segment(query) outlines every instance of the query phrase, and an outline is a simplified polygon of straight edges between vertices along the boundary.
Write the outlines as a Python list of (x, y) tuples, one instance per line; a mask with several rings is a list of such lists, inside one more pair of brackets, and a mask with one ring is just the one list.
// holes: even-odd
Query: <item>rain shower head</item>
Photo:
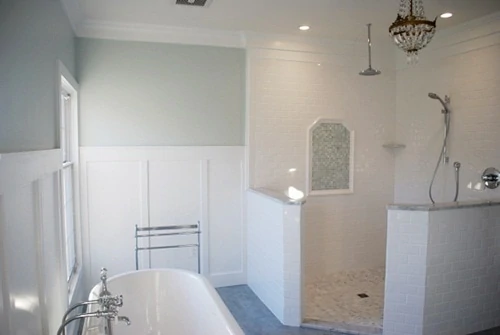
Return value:
[(381, 71), (373, 69), (371, 63), (371, 23), (369, 23), (368, 25), (367, 23), (368, 31), (368, 49), (369, 63), (369, 67), (366, 69), (358, 73), (361, 75), (366, 76), (372, 76), (381, 74)]
[(359, 74), (365, 76), (372, 76), (381, 74), (381, 71), (373, 69), (373, 68), (370, 67), (360, 72)]

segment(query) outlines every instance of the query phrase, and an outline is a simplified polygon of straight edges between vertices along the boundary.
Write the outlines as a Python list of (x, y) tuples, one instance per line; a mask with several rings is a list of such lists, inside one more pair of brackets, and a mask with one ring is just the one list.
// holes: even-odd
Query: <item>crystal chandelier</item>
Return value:
[(408, 63), (415, 64), (418, 60), (418, 51), (425, 47), (430, 42), (434, 35), (436, 30), (436, 20), (432, 21), (428, 20), (425, 16), (423, 4), (423, 0), (401, 0), (398, 14), (396, 19), (389, 28), (389, 31), (391, 36), (398, 47), (406, 52)]

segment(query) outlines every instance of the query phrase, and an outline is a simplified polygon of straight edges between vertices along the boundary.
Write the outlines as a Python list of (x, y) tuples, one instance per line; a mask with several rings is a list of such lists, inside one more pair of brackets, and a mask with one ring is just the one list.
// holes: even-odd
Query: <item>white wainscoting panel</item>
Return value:
[[(98, 270), (103, 266), (107, 267), (111, 275), (135, 270), (135, 225), (142, 227), (200, 224), (201, 234), (201, 272), (216, 286), (222, 286), (242, 284), (246, 282), (245, 233), (242, 201), (243, 197), (244, 177), (243, 163), (245, 147), (81, 147), (82, 222), (84, 229), (84, 263), (89, 270), (86, 275), (88, 289), (99, 280)], [(139, 268), (175, 267), (197, 271), (197, 248), (144, 251), (139, 252)], [(140, 240), (140, 246), (159, 246), (197, 243), (196, 235), (189, 236), (159, 237)]]
[(158, 162), (152, 161), (149, 165), (149, 195), (150, 225), (153, 227), (158, 226), (181, 225), (196, 224), (201, 218), (201, 196), (202, 188), (201, 173), (202, 165), (200, 161), (186, 161)]
[[(198, 160), (190, 160), (186, 161), (150, 161), (148, 170), (150, 227), (185, 225), (195, 225), (202, 222), (202, 195), (204, 188), (202, 182), (202, 177), (206, 162)], [(150, 261), (150, 267), (157, 268), (170, 267), (198, 271), (198, 251), (196, 247), (176, 248), (151, 251)], [(198, 244), (198, 236), (194, 235), (153, 237), (150, 241), (152, 247)], [(203, 231), (208, 234), (208, 228), (204, 227)], [(201, 271), (206, 274), (205, 269)]]
[(3, 245), (3, 236), (5, 236), (4, 230), (5, 222), (3, 215), (4, 211), (4, 202), (2, 194), (0, 192), (0, 323), (4, 329), (1, 333), (10, 331), (10, 324), (9, 320), (10, 304), (9, 299), (8, 288), (6, 284), (6, 273), (7, 267), (5, 263), (6, 257), (5, 253), (5, 249)]
[(39, 214), (35, 216), (35, 222), (37, 227), (38, 241), (38, 259), (39, 283), (40, 296), (46, 315), (42, 320), (44, 328), (52, 335), (60, 326), (61, 318), (65, 311), (67, 304), (67, 283), (64, 276), (55, 276), (54, 274), (60, 273), (64, 274), (66, 270), (63, 261), (64, 257), (61, 230), (60, 226), (56, 224), (60, 218), (59, 205), (60, 201), (59, 184), (59, 173), (56, 172), (45, 175), (36, 182), (34, 191), (36, 206)]
[(61, 247), (62, 233), (59, 217), (59, 173), (61, 165), (59, 150), (45, 150), (43, 151), (2, 154), (0, 160), (0, 334), (55, 334), (62, 316), (68, 305), (68, 296), (63, 252)]
[[(211, 254), (209, 267), (212, 280), (219, 283), (223, 286), (227, 285), (231, 285), (231, 280), (246, 283), (246, 256), (245, 249), (241, 247), (246, 245), (246, 230), (241, 223), (245, 221), (242, 210), (243, 198), (243, 192), (236, 192), (236, 190), (243, 190), (242, 183), (243, 185), (244, 168), (242, 160), (234, 160), (229, 162), (222, 162), (214, 161), (209, 164), (209, 181), (208, 190), (210, 233), (209, 253)], [(224, 243), (218, 243), (219, 237), (224, 237)]]
[[(174, 268), (183, 269), (191, 271), (196, 272), (198, 271), (198, 267), (197, 254), (198, 252), (196, 247), (189, 247), (185, 248), (177, 248), (157, 250), (152, 250), (150, 255), (151, 263), (151, 268)], [(182, 242), (173, 243), (169, 241), (170, 242), (160, 244), (163, 245), (172, 245), (177, 244)]]
[(109, 273), (111, 275), (133, 270), (135, 265), (134, 249), (135, 245), (134, 234), (134, 226), (141, 223), (142, 210), (146, 210), (141, 200), (142, 176), (142, 163), (138, 161), (117, 161), (113, 162), (83, 161), (82, 166), (86, 171), (87, 178), (88, 202), (86, 206), (82, 198), (84, 210), (88, 209), (88, 220), (93, 223), (87, 226), (83, 222), (83, 228), (87, 227), (90, 238), (88, 248), (84, 248), (85, 252), (90, 252), (90, 266), (84, 266), (86, 273), (90, 273), (90, 278), (98, 280), (101, 267), (108, 267)]
[(39, 286), (37, 266), (37, 239), (34, 218), (33, 190), (31, 184), (26, 184), (4, 198), (4, 217), (6, 223), (3, 230), (4, 236), (4, 250), (8, 258), (7, 263), (6, 280), (9, 288), (10, 302), (10, 323), (14, 333), (18, 333), (17, 327), (25, 328), (26, 334), (34, 334), (42, 329), (41, 310), (39, 292)]

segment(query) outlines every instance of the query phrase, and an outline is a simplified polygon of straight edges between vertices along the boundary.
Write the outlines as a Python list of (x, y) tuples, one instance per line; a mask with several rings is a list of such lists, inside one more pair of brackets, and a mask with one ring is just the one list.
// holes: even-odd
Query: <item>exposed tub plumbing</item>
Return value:
[[(128, 325), (132, 324), (127, 316), (118, 316), (119, 308), (123, 306), (123, 296), (114, 296), (107, 290), (107, 270), (103, 267), (101, 270), (101, 291), (97, 300), (86, 301), (77, 304), (69, 308), (62, 318), (62, 323), (57, 332), (57, 335), (65, 335), (65, 329), (67, 325), (76, 320), (91, 318), (105, 318), (106, 325), (105, 330), (105, 335), (112, 335), (111, 322), (113, 320), (120, 322), (124, 322)], [(96, 312), (81, 313), (69, 318), (68, 317), (72, 311), (79, 307), (94, 304), (99, 304), (99, 308)]]

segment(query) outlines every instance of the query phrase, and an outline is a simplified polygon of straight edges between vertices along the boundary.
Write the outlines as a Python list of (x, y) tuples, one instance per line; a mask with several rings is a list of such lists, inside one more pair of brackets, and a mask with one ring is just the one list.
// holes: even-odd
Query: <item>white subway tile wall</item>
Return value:
[(287, 205), (254, 191), (247, 191), (247, 263), (248, 285), (260, 299), (283, 324), (291, 326), (299, 326), (302, 320), (301, 309), (301, 244), (300, 240), (301, 214), (301, 205)]
[[(460, 193), (459, 200), (486, 199), (497, 196), (498, 192), (481, 189), (480, 176), (485, 169), (490, 166), (500, 167), (500, 151), (497, 146), (500, 141), (500, 75), (500, 61), (500, 42), (497, 34), (484, 35), (488, 30), (500, 32), (500, 20), (497, 19), (496, 28), (480, 27), (484, 30), (479, 37), (457, 43), (451, 48), (444, 48), (448, 54), (441, 50), (431, 50), (422, 52), (421, 63), (415, 66), (399, 68), (397, 72), (397, 141), (407, 145), (396, 157), (395, 202), (415, 203), (428, 202), (428, 188), (443, 142), (444, 123), (440, 103), (427, 97), (428, 92), (434, 92), (443, 97), (447, 94), (451, 99), (451, 128), (449, 136), (449, 147), (450, 163), (441, 168), (437, 176), (433, 191), (437, 202), (448, 202), (453, 200), (455, 190), (453, 161), (461, 161)], [(468, 31), (467, 36), (474, 35), (474, 31)], [(443, 39), (432, 42), (446, 43)]]
[(429, 231), (424, 324), (424, 334), (441, 335), (449, 335), (468, 334), (500, 325), (500, 205), (488, 208), (476, 208), (431, 212), (429, 226)]
[(301, 206), (295, 205), (285, 205), (283, 212), (284, 250), (283, 249), (284, 261), (284, 278), (283, 282), (284, 288), (284, 324), (297, 327), (302, 323), (302, 303), (301, 258), (301, 234), (302, 212)]
[[(385, 205), (393, 201), (394, 155), (381, 146), (393, 138), (395, 121), (395, 72), (387, 69), (382, 76), (368, 78), (357, 75), (366, 57), (364, 48), (358, 53), (353, 51), (349, 54), (326, 54), (277, 50), (249, 50), (248, 62), (251, 71), (250, 80), (249, 146), (250, 154), (250, 186), (267, 188), (283, 191), (290, 186), (306, 191), (306, 158), (307, 129), (319, 118), (342, 119), (348, 128), (355, 131), (354, 168), (354, 194), (346, 195), (308, 197), (303, 216), (304, 280), (309, 281), (316, 277), (341, 270), (383, 266), (385, 261), (386, 212)], [(392, 52), (388, 52), (386, 61), (390, 63)]]
[(469, 208), (427, 212), (394, 210), (389, 211), (385, 301), (384, 316), (384, 335), (465, 335), (500, 326), (500, 206), (493, 207)]
[(387, 248), (384, 315), (383, 326), (384, 335), (422, 335), (426, 278), (427, 243), (428, 231), (428, 212), (389, 210), (388, 217)]

